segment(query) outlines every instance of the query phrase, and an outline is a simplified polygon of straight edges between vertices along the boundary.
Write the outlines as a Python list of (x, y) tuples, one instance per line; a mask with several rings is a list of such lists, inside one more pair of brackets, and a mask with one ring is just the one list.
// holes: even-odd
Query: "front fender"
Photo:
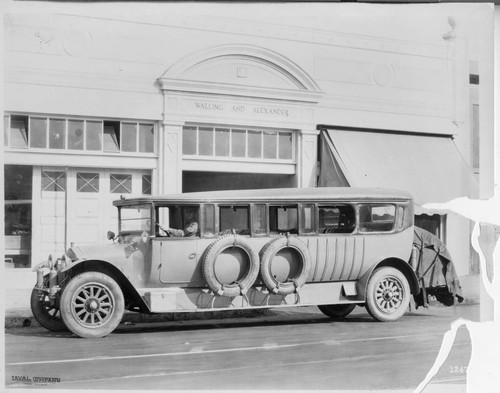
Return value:
[(413, 295), (417, 295), (420, 291), (420, 288), (416, 274), (408, 263), (402, 260), (395, 258), (390, 258), (380, 262), (372, 267), (373, 268), (367, 270), (363, 276), (357, 281), (356, 287), (358, 291), (359, 296), (364, 297), (359, 300), (365, 300), (366, 294), (366, 288), (368, 280), (373, 273), (375, 269), (385, 266), (393, 267), (401, 271), (405, 276), (408, 281), (410, 288), (410, 290)]
[(65, 268), (62, 272), (69, 276), (73, 276), (88, 271), (96, 271), (108, 275), (116, 281), (122, 290), (124, 296), (129, 309), (139, 308), (141, 312), (146, 313), (151, 312), (149, 308), (135, 288), (133, 284), (118, 267), (108, 262), (100, 260), (85, 260), (81, 259), (73, 262), (73, 263)]

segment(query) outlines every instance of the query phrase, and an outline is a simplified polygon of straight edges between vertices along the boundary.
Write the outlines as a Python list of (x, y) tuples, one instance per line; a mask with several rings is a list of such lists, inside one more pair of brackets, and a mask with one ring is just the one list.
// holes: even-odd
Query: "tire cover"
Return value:
[[(257, 252), (250, 242), (245, 237), (234, 234), (228, 234), (219, 238), (209, 245), (202, 260), (203, 273), (206, 283), (212, 291), (221, 296), (234, 297), (241, 294), (245, 295), (248, 290), (254, 283), (258, 276), (259, 270), (259, 257)], [(217, 278), (215, 272), (215, 264), (219, 255), (225, 250), (234, 247), (242, 249), (247, 255), (249, 259), (249, 266), (248, 270), (244, 276), (239, 282), (227, 285), (220, 282)]]
[[(276, 294), (287, 295), (295, 292), (299, 292), (300, 288), (304, 285), (308, 277), (311, 267), (311, 259), (309, 251), (307, 247), (303, 242), (296, 238), (290, 237), (282, 237), (269, 241), (261, 251), (261, 264), (260, 268), (262, 280), (270, 291)], [(272, 261), (278, 252), (287, 248), (291, 248), (299, 252), (301, 259), (301, 272), (294, 278), (281, 283), (273, 277), (271, 270)]]

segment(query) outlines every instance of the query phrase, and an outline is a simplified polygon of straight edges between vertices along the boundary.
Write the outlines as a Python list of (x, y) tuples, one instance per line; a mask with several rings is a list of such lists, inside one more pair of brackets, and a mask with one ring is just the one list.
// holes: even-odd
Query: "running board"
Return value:
[(363, 303), (364, 299), (357, 294), (356, 282), (325, 282), (321, 283), (307, 283), (295, 293), (287, 295), (279, 295), (271, 293), (264, 287), (251, 287), (246, 294), (233, 297), (220, 296), (207, 288), (164, 288), (160, 289), (142, 288), (138, 290), (151, 312), (183, 312), (214, 311), (234, 309), (263, 308), (318, 305), (319, 304), (332, 304)]

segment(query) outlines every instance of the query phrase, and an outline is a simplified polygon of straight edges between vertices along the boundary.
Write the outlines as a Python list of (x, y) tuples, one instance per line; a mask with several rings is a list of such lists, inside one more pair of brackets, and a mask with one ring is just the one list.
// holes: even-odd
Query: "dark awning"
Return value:
[(462, 157), (451, 137), (445, 136), (338, 129), (325, 129), (321, 134), (322, 151), (319, 186), (379, 187), (404, 190), (412, 194), (416, 203), (420, 205), (432, 202), (445, 202), (462, 196), (477, 197), (478, 187), (471, 170)]

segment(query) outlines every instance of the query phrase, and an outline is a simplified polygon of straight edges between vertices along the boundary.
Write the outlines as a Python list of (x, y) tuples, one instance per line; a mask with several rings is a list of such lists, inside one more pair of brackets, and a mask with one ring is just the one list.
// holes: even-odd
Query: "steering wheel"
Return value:
[(169, 232), (163, 227), (158, 223), (156, 223), (156, 225), (157, 229), (158, 229), (164, 232), (166, 237), (170, 237), (171, 236)]

